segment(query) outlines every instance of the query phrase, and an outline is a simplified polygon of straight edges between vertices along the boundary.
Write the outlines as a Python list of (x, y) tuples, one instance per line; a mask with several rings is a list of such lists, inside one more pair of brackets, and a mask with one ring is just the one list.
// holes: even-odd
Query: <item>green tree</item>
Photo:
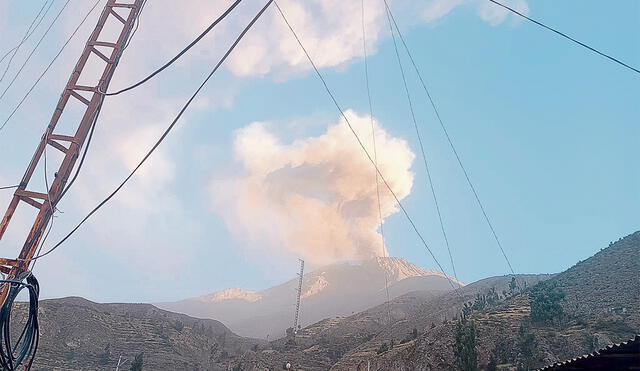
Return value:
[(143, 359), (143, 353), (140, 353), (136, 355), (132, 363), (131, 364), (130, 370), (133, 371), (142, 371), (143, 367), (144, 360)]
[(464, 318), (462, 318), (456, 322), (456, 330), (454, 354), (455, 356), (456, 366), (459, 371), (477, 371), (478, 369), (477, 338), (477, 329), (474, 323)]
[(531, 333), (530, 328), (527, 324), (522, 324), (520, 327), (518, 332), (519, 336), (519, 341), (518, 346), (519, 350), (518, 365), (518, 371), (529, 371), (534, 369), (535, 357), (535, 350), (537, 346), (537, 342), (533, 333)]
[(564, 316), (564, 311), (561, 302), (565, 296), (564, 292), (558, 287), (556, 283), (540, 282), (532, 288), (529, 294), (531, 312), (530, 317), (533, 324), (557, 325), (560, 324)]
[(105, 348), (104, 352), (98, 355), (98, 363), (101, 365), (106, 365), (110, 363), (111, 363), (111, 357), (110, 344), (107, 344)]
[(495, 355), (492, 354), (490, 357), (489, 361), (486, 368), (487, 371), (497, 371), (497, 360), (495, 356)]
[(515, 276), (513, 276), (509, 285), (509, 293), (512, 294), (516, 292), (518, 288), (517, 282)]

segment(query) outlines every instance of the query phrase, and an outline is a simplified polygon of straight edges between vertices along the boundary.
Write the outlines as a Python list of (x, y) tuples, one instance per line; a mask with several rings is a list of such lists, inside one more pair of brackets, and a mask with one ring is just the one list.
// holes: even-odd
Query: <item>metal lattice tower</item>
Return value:
[(293, 328), (294, 330), (294, 334), (297, 333), (298, 329), (299, 314), (300, 308), (301, 296), (303, 280), (304, 268), (304, 260), (300, 259), (300, 272), (298, 273), (299, 277), (299, 281), (298, 286), (297, 293), (296, 308)]
[[(90, 37), (61, 95), (51, 118), (20, 183), (16, 190), (0, 224), (0, 241), (5, 233), (15, 211), (21, 201), (37, 209), (38, 213), (17, 259), (0, 258), (0, 271), (8, 275), (9, 281), (29, 270), (46, 228), (52, 217), (56, 206), (61, 198), (79, 155), (104, 99), (104, 95), (98, 90), (106, 91), (110, 83), (123, 51), (129, 40), (134, 25), (144, 0), (108, 0)], [(63, 157), (53, 177), (49, 188), (46, 193), (35, 191), (28, 187), (33, 175), (44, 156), (47, 145), (62, 153)], [(64, 134), (55, 129), (68, 105), (70, 100), (81, 103), (84, 111), (79, 123), (72, 128), (73, 134)], [(108, 23), (109, 34), (117, 34), (115, 41), (106, 41), (105, 36), (100, 34)], [(0, 304), (6, 299), (8, 285), (4, 285), (0, 297)], [(97, 64), (102, 72), (99, 76), (94, 70)], [(82, 75), (91, 57), (91, 67)], [(83, 82), (89, 81), (83, 85), (78, 84), (81, 77)], [(49, 164), (50, 168), (55, 170), (55, 164)]]

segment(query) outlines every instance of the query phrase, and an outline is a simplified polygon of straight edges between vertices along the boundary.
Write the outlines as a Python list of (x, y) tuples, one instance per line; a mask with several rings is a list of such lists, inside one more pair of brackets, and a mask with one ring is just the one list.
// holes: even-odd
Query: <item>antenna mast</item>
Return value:
[(300, 259), (300, 272), (298, 273), (299, 277), (299, 280), (297, 292), (297, 296), (296, 307), (294, 323), (293, 330), (294, 328), (294, 334), (296, 334), (298, 330), (299, 312), (300, 308), (301, 294), (303, 281), (304, 265), (304, 260)]

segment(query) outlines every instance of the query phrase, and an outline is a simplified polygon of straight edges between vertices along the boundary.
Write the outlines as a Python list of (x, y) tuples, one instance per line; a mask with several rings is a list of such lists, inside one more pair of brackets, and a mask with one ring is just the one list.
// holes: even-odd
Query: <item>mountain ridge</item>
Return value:
[[(430, 289), (438, 291), (447, 291), (464, 284), (441, 272), (423, 268), (403, 258), (387, 257), (380, 257), (367, 260), (337, 263), (322, 267), (303, 275), (301, 319), (302, 326), (308, 325), (324, 318), (358, 312), (386, 301), (386, 292), (388, 288), (390, 299), (418, 289)], [(230, 288), (176, 302), (155, 304), (161, 308), (202, 318), (212, 318), (220, 320), (240, 335), (261, 338), (276, 338), (284, 336), (286, 328), (290, 326), (294, 316), (295, 294), (298, 284), (298, 279), (293, 279), (278, 285), (262, 290), (249, 290), (238, 288)]]

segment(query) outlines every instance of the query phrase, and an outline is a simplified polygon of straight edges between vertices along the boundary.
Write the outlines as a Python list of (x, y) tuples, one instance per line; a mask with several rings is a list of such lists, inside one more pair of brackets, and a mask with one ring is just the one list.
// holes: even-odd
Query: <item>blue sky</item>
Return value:
[[(614, 240), (638, 229), (640, 202), (640, 104), (640, 76), (532, 24), (500, 13), (487, 17), (484, 1), (431, 1), (417, 5), (408, 0), (397, 4), (397, 17), (457, 147), (517, 273), (556, 273), (591, 255)], [(230, 231), (225, 211), (214, 202), (215, 182), (234, 178), (243, 172), (234, 158), (234, 137), (251, 122), (264, 122), (284, 143), (321, 135), (340, 117), (310, 68), (281, 46), (293, 42), (280, 28), (270, 33), (278, 19), (271, 9), (262, 26), (230, 65), (212, 80), (174, 133), (129, 187), (53, 255), (35, 266), (45, 297), (80, 295), (96, 301), (165, 301), (203, 294), (227, 287), (264, 288), (294, 277), (297, 267), (294, 255), (258, 251)], [(123, 96), (108, 98), (96, 134), (96, 140), (77, 186), (62, 203), (48, 244), (55, 242), (118, 183), (166, 125), (258, 4), (244, 4), (225, 26), (203, 41), (188, 57), (144, 87)], [(409, 82), (459, 276), (464, 283), (509, 271), (498, 249), (413, 73), (408, 69)], [(634, 66), (640, 66), (640, 37), (636, 31), (640, 15), (640, 3), (620, 0), (614, 8), (595, 1), (510, 1), (533, 16)], [(126, 86), (160, 65), (206, 26), (225, 5), (199, 1), (190, 9), (171, 10), (169, 2), (150, 2), (142, 16), (140, 29), (120, 64), (111, 88)], [(0, 181), (11, 185), (21, 176), (83, 44), (96, 21), (96, 11), (27, 102), (0, 135)], [(311, 2), (306, 15), (332, 18), (325, 23), (296, 18), (303, 42), (307, 34), (311, 54), (324, 61), (322, 71), (341, 104), (363, 116), (368, 113), (361, 54), (348, 48), (334, 53), (318, 35), (347, 40), (360, 25), (359, 15), (337, 22), (330, 11), (333, 2)], [(370, 73), (375, 118), (389, 135), (406, 140), (414, 153), (419, 153), (387, 25), (379, 19), (371, 20)], [(78, 3), (67, 8), (8, 95), (0, 103), (0, 116), (3, 120), (55, 53), (90, 5)], [(413, 162), (413, 188), (403, 202), (447, 272), (450, 266), (420, 157)], [(388, 252), (434, 270), (436, 266), (400, 212), (387, 218), (384, 225)], [(0, 50), (5, 51), (20, 37), (43, 1), (2, 3), (0, 13)], [(0, 246), (10, 258), (20, 238), (9, 237)], [(38, 38), (31, 38), (15, 62), (23, 60)], [(26, 217), (12, 224), (16, 235), (29, 224)], [(36, 36), (63, 2), (57, 0)], [(372, 1), (367, 9), (376, 14), (380, 4)], [(257, 53), (256, 45), (267, 45), (266, 55)], [(5, 190), (0, 199), (5, 206), (9, 196)], [(444, 6), (450, 12), (434, 14)]]

